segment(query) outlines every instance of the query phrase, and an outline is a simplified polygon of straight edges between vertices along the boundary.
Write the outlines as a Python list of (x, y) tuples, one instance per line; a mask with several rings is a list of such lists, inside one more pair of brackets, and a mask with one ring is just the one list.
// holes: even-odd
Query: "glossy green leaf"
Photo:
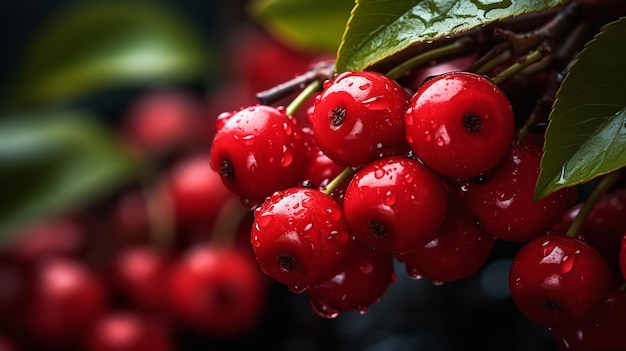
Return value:
[(418, 43), (427, 43), (467, 31), (478, 26), (530, 12), (545, 10), (567, 2), (567, 0), (373, 0), (357, 0), (346, 28), (337, 56), (336, 68), (338, 72), (360, 70), (365, 69), (382, 60), (390, 57)]
[(84, 205), (106, 194), (136, 176), (138, 169), (138, 162), (128, 154), (115, 137), (89, 116), (78, 113), (65, 113), (40, 115), (12, 117), (0, 119), (0, 221), (0, 243), (6, 242), (20, 225), (76, 207)]
[(210, 58), (206, 46), (193, 27), (174, 11), (161, 7), (156, 3), (118, 2), (85, 2), (60, 12), (38, 30), (21, 56), (21, 61), (14, 79), (15, 85), (15, 94), (12, 100), (14, 107), (46, 103), (56, 103), (82, 96), (91, 92), (123, 86), (158, 83), (203, 78), (206, 73)]
[(540, 198), (562, 188), (586, 182), (596, 177), (626, 166), (626, 64), (626, 47), (623, 42), (626, 37), (626, 17), (607, 25), (604, 30), (586, 45), (569, 71), (557, 93), (557, 98), (550, 115), (540, 173), (536, 188), (535, 197)]
[(293, 47), (305, 51), (321, 51), (334, 54), (338, 49), (350, 12), (354, 5), (354, 0), (256, 0), (251, 2), (249, 8), (251, 16), (255, 19), (275, 37)]

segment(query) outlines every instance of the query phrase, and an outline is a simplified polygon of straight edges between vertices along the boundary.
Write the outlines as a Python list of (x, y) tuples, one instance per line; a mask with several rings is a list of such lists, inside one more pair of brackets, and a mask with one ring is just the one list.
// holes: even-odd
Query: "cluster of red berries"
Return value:
[(255, 214), (249, 239), (260, 267), (269, 276), (297, 293), (307, 292), (313, 310), (322, 317), (333, 318), (343, 311), (354, 310), (365, 313), (370, 305), (377, 302), (396, 279), (393, 261), (402, 262), (409, 277), (429, 279), (437, 284), (465, 279), (479, 270), (488, 259), (497, 240), (523, 244), (510, 270), (510, 294), (522, 313), (537, 324), (553, 329), (568, 350), (578, 336), (566, 336), (597, 315), (604, 305), (622, 305), (613, 289), (622, 276), (615, 280), (606, 256), (584, 238), (563, 235), (564, 218), (578, 200), (578, 188), (567, 187), (536, 201), (533, 197), (542, 155), (542, 136), (517, 134), (513, 109), (507, 95), (486, 76), (463, 71), (452, 71), (426, 78), (416, 91), (411, 91), (386, 75), (373, 71), (343, 72), (324, 82), (304, 122), (290, 116), (282, 106), (256, 105), (220, 115), (211, 150), (211, 164), (226, 186)]

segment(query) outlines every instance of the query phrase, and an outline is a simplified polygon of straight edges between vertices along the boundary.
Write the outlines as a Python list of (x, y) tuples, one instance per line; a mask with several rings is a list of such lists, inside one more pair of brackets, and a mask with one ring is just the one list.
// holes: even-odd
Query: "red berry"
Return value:
[(410, 150), (405, 138), (404, 112), (410, 96), (397, 82), (381, 73), (370, 71), (345, 72), (325, 83), (324, 89), (315, 101), (313, 116), (313, 129), (315, 138), (321, 150), (336, 163), (345, 166), (359, 166), (381, 157), (406, 153)]
[(40, 342), (61, 345), (75, 342), (86, 330), (103, 312), (107, 302), (107, 293), (103, 282), (99, 276), (83, 263), (73, 259), (57, 257), (49, 257), (38, 264), (34, 273), (31, 293), (29, 297), (29, 303), (24, 314), (28, 333)]
[(343, 205), (347, 222), (357, 238), (375, 249), (391, 253), (405, 252), (420, 248), (435, 238), (443, 222), (447, 208), (447, 194), (443, 183), (438, 175), (416, 160), (400, 156), (391, 156), (373, 161), (359, 170), (350, 182), (345, 192)]
[(200, 226), (206, 229), (211, 229), (217, 219), (221, 208), (229, 199), (237, 197), (224, 185), (219, 174), (213, 170), (209, 155), (200, 154), (190, 155), (181, 159), (168, 170), (163, 188), (171, 202), (172, 208), (176, 223), (183, 228), (190, 228), (196, 226)]
[[(585, 240), (595, 247), (604, 256), (617, 279), (621, 280), (622, 274), (619, 261), (621, 242), (623, 236), (626, 231), (626, 193), (626, 188), (617, 188), (608, 193), (604, 194), (595, 204), (593, 208), (589, 213), (580, 227), (578, 232), (584, 235)], [(582, 207), (584, 203), (581, 202), (569, 208), (558, 223), (553, 228), (555, 232), (565, 234)]]
[(245, 253), (226, 247), (205, 245), (190, 247), (173, 267), (166, 287), (168, 292), (168, 305), (175, 320), (183, 325), (198, 331), (221, 337), (231, 337), (249, 332), (258, 324), (266, 303), (267, 287), (265, 277), (252, 257)]
[(308, 294), (312, 308), (318, 315), (324, 318), (336, 318), (341, 312), (355, 310), (360, 313), (365, 313), (369, 306), (379, 301), (388, 288), (388, 286), (396, 280), (392, 255), (375, 250), (364, 244), (359, 243), (352, 252), (349, 263), (343, 271), (328, 281), (309, 289)]
[(118, 250), (112, 258), (111, 267), (111, 276), (114, 289), (120, 293), (131, 305), (139, 309), (150, 311), (161, 310), (166, 300), (163, 285), (163, 278), (168, 272), (171, 259), (154, 247), (145, 245), (137, 245), (139, 246), (128, 247)]
[(295, 119), (287, 115), (284, 108), (278, 108), (262, 105), (246, 107), (232, 114), (223, 115), (217, 120), (218, 128), (212, 144), (210, 156), (212, 168), (219, 173), (224, 184), (234, 193), (246, 200), (259, 203), (274, 192), (296, 184), (301, 181), (308, 159), (303, 137)]
[(139, 97), (129, 108), (124, 117), (122, 128), (122, 133), (132, 147), (144, 155), (149, 156), (155, 156), (189, 147), (194, 138), (195, 128), (198, 124), (201, 111), (199, 102), (195, 100), (189, 93), (177, 90), (163, 90), (150, 91)]
[(175, 349), (166, 327), (135, 312), (129, 311), (113, 311), (103, 316), (95, 322), (87, 334), (85, 345), (85, 351), (171, 351)]
[(552, 333), (560, 351), (584, 351), (603, 350), (608, 351), (612, 350), (617, 351), (626, 349), (626, 323), (624, 323), (624, 316), (626, 316), (626, 294), (621, 289), (612, 289), (608, 297), (599, 311), (597, 315), (582, 322), (569, 326), (552, 328)]
[(515, 242), (523, 242), (550, 230), (566, 211), (572, 201), (576, 188), (564, 188), (538, 200), (533, 199), (535, 186), (539, 174), (542, 151), (539, 147), (529, 144), (523, 144), (514, 142), (505, 156), (491, 171), (482, 176), (469, 181), (462, 196), (468, 209), (475, 214), (487, 232), (499, 239)]
[(566, 325), (575, 325), (593, 316), (605, 301), (612, 286), (612, 275), (602, 255), (592, 246), (580, 239), (559, 235), (541, 235), (524, 244), (514, 258), (509, 275), (509, 283), (512, 299), (523, 314), (535, 323), (549, 328)]
[(472, 214), (462, 204), (458, 198), (451, 196), (448, 202), (449, 206), (442, 226), (436, 238), (425, 246), (406, 253), (396, 255), (397, 259), (404, 263), (408, 275), (415, 278), (425, 277), (436, 283), (450, 282), (467, 278), (479, 270), (489, 258), (495, 243), (495, 239), (483, 229)]
[(317, 190), (303, 187), (293, 187), (275, 193), (254, 211), (255, 219), (252, 227), (250, 240), (257, 259), (264, 272), (274, 279), (289, 286), (296, 291), (323, 283), (342, 271), (345, 267), (353, 245), (354, 237), (345, 220), (342, 209), (333, 198)]
[(406, 138), (417, 157), (437, 172), (448, 177), (471, 177), (487, 171), (497, 163), (506, 153), (514, 131), (514, 118), (512, 108), (506, 95), (486, 77), (467, 72), (449, 72), (434, 77), (424, 83), (412, 97), (405, 114)]

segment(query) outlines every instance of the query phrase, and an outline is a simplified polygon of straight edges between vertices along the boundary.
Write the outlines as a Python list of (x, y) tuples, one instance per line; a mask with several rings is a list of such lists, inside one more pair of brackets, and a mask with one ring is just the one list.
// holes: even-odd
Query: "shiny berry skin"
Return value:
[(275, 193), (254, 211), (255, 219), (252, 226), (250, 240), (256, 257), (263, 271), (272, 278), (291, 287), (295, 291), (302, 290), (322, 283), (330, 279), (343, 270), (350, 256), (354, 240), (354, 236), (347, 225), (342, 209), (333, 198), (317, 190), (304, 187), (293, 187)]
[(369, 246), (384, 252), (399, 253), (421, 248), (435, 238), (443, 222), (447, 209), (447, 194), (443, 183), (438, 175), (416, 160), (400, 156), (391, 156), (373, 161), (356, 172), (345, 192), (343, 204), (346, 219), (355, 236)]
[(157, 351), (171, 351), (175, 350), (172, 340), (168, 334), (168, 330), (165, 326), (142, 315), (133, 311), (112, 311), (98, 319), (90, 328), (85, 341), (85, 351), (142, 351), (146, 350)]
[(606, 300), (613, 283), (612, 274), (603, 257), (594, 247), (580, 239), (566, 236), (545, 234), (537, 237), (524, 244), (514, 258), (509, 274), (509, 285), (512, 299), (521, 312), (534, 323), (548, 328), (579, 323), (594, 315)]
[(210, 155), (212, 168), (219, 173), (223, 182), (231, 191), (247, 201), (260, 203), (275, 191), (296, 185), (300, 181), (308, 161), (306, 150), (300, 129), (295, 119), (287, 115), (283, 107), (275, 107), (263, 105), (257, 105), (244, 108), (231, 114), (222, 114), (217, 121), (217, 131), (212, 143)]
[[(626, 188), (616, 188), (602, 196), (594, 205), (593, 209), (589, 213), (582, 224), (578, 232), (584, 235), (586, 241), (595, 247), (604, 256), (618, 281), (622, 279), (622, 270), (620, 266), (620, 251), (622, 238), (626, 230), (626, 192)], [(562, 217), (559, 223), (554, 226), (553, 230), (558, 233), (565, 234), (582, 207), (584, 202), (580, 202), (575, 205), (570, 207)]]
[(549, 231), (567, 210), (576, 194), (576, 188), (564, 188), (538, 200), (533, 199), (535, 185), (539, 174), (542, 151), (538, 146), (531, 144), (524, 144), (513, 142), (507, 153), (503, 158), (492, 170), (481, 177), (475, 178), (469, 181), (462, 196), (468, 209), (475, 214), (487, 232), (499, 239), (514, 242), (523, 242)]
[(360, 71), (358, 72), (343, 72), (330, 81), (325, 82), (323, 91), (315, 100), (312, 123), (314, 134), (320, 149), (337, 164), (348, 166), (361, 166), (368, 162), (381, 157), (406, 153), (410, 150), (405, 138), (404, 112), (410, 96), (397, 82), (381, 73), (370, 71)]
[(175, 321), (193, 330), (219, 337), (230, 337), (247, 333), (257, 326), (265, 308), (268, 287), (265, 275), (260, 271), (255, 261), (247, 252), (239, 251), (233, 248), (204, 244), (199, 244), (187, 248), (178, 262), (174, 263), (166, 286), (168, 297), (168, 306)]
[(626, 323), (624, 323), (624, 316), (626, 316), (626, 293), (619, 289), (613, 288), (603, 305), (595, 316), (575, 325), (562, 327), (553, 328), (552, 333), (556, 342), (559, 351), (592, 351), (596, 350), (609, 351), (626, 350)]
[(471, 212), (466, 209), (458, 198), (450, 196), (448, 203), (448, 208), (444, 222), (436, 238), (424, 246), (409, 252), (396, 255), (397, 260), (404, 263), (407, 274), (415, 278), (427, 278), (436, 283), (450, 282), (467, 278), (478, 271), (484, 264), (490, 256), (495, 243), (495, 238), (485, 231), (476, 220)]
[(396, 279), (392, 255), (387, 253), (375, 250), (362, 243), (358, 243), (352, 253), (349, 263), (343, 271), (328, 281), (307, 290), (311, 305), (316, 314), (323, 318), (336, 318), (341, 312), (354, 310), (360, 313), (365, 313), (369, 306), (379, 301), (389, 287)]
[(514, 131), (514, 117), (511, 105), (506, 95), (486, 77), (472, 73), (460, 71), (444, 73), (427, 80), (412, 97), (405, 114), (406, 138), (415, 154), (436, 172), (448, 177), (472, 177), (489, 170), (503, 157), (507, 150)]

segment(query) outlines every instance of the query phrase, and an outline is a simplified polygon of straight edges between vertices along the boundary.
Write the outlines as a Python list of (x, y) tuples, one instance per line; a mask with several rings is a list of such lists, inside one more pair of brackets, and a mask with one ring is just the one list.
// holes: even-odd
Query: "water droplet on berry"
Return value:
[(248, 171), (248, 172), (253, 173), (255, 172), (257, 166), (257, 162), (255, 157), (253, 153), (249, 154), (246, 160), (246, 164)]
[(382, 96), (376, 96), (372, 97), (362, 101), (362, 103), (367, 109), (377, 111), (384, 110), (390, 107), (390, 101)]
[(368, 311), (368, 306), (359, 306), (355, 308), (355, 311), (359, 314), (363, 315), (364, 314)]
[(339, 314), (339, 311), (336, 309), (327, 304), (316, 299), (312, 299), (311, 301), (311, 305), (314, 312), (319, 316), (323, 318), (330, 319), (336, 318)]
[(283, 146), (283, 151), (281, 156), (280, 165), (282, 167), (287, 167), (292, 163), (293, 159), (293, 154), (290, 150), (285, 147), (287, 146)]
[(274, 214), (270, 212), (263, 212), (256, 218), (256, 222), (258, 226), (258, 230), (262, 230), (268, 227), (272, 221), (274, 217)]
[(248, 146), (252, 146), (254, 143), (255, 139), (255, 135), (251, 134), (243, 137), (240, 139), (242, 140), (244, 145)]
[(293, 127), (288, 124), (289, 123), (284, 122), (283, 124), (283, 128), (286, 135), (288, 136), (292, 135), (293, 131)]
[(437, 136), (435, 140), (436, 145), (440, 147), (445, 145), (445, 141), (443, 137), (439, 136)]
[(326, 211), (326, 212), (334, 222), (340, 219), (341, 217), (341, 212), (334, 210), (336, 209), (331, 208), (327, 208)]
[(384, 177), (385, 175), (385, 170), (380, 168), (378, 169), (376, 169), (374, 173), (374, 177), (377, 179), (380, 179)]
[(569, 272), (573, 269), (576, 258), (576, 255), (572, 256), (571, 256), (565, 255), (567, 256), (564, 256), (560, 266), (561, 272), (562, 273), (564, 274)]
[(385, 204), (389, 206), (393, 206), (396, 202), (396, 195), (394, 191), (392, 190), (388, 190), (385, 195), (384, 202)]
[(240, 198), (240, 202), (242, 206), (246, 209), (250, 210), (254, 210), (260, 204), (257, 202), (247, 198)]
[(370, 274), (373, 270), (373, 266), (371, 262), (365, 262), (359, 266), (360, 271), (365, 274)]
[(289, 290), (294, 293), (296, 294), (300, 294), (303, 293), (306, 289), (306, 287), (305, 286), (293, 285), (288, 285)]
[(256, 235), (252, 237), (251, 244), (254, 248), (258, 248), (262, 245), (261, 244), (259, 241), (259, 237)]
[(406, 266), (406, 272), (409, 277), (416, 280), (419, 280), (423, 278), (423, 275), (416, 269), (407, 265)]
[(233, 113), (231, 112), (224, 112), (220, 114), (219, 114), (216, 120), (216, 130), (219, 130), (223, 128), (226, 123), (233, 115)]

